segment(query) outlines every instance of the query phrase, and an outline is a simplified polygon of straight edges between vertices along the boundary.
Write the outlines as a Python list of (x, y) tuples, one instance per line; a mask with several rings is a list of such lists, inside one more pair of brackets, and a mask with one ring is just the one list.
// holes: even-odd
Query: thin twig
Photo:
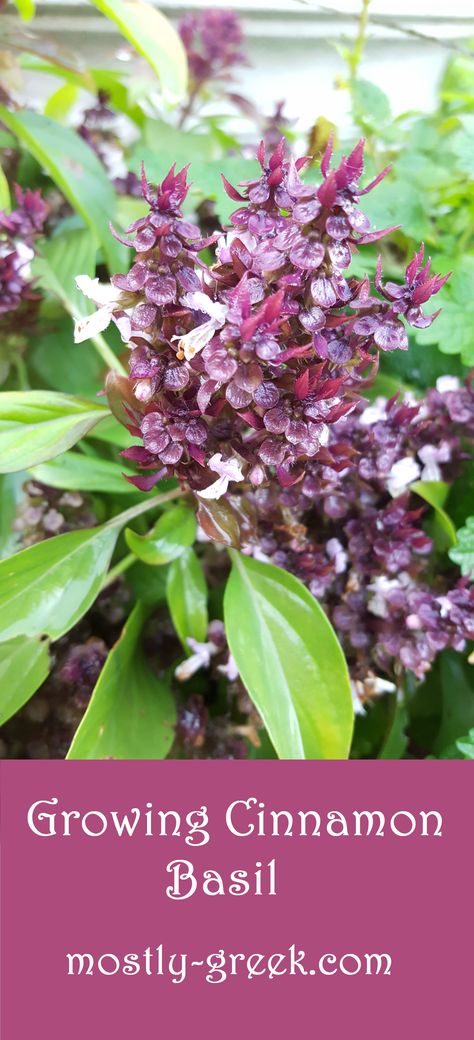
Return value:
[[(474, 51), (457, 43), (444, 40), (432, 35), (403, 25), (390, 18), (375, 15), (371, 15), (370, 20), (372, 24), (378, 25), (396, 32), (427, 42), (433, 43), (445, 49), (456, 52), (470, 58), (474, 58)], [(360, 16), (357, 12), (348, 12), (319, 3), (317, 0), (296, 0), (296, 2), (308, 7), (318, 8), (322, 12), (329, 14), (343, 17), (358, 21)]]

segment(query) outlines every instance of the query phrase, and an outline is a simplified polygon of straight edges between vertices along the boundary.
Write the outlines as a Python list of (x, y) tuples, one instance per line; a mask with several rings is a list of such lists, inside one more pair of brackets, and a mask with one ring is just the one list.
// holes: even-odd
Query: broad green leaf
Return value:
[(166, 566), (160, 567), (150, 567), (138, 560), (126, 573), (125, 580), (131, 589), (136, 600), (140, 600), (145, 605), (154, 607), (159, 603), (164, 603), (166, 599), (167, 571)]
[(91, 230), (96, 240), (102, 247), (110, 270), (114, 273), (123, 269), (127, 252), (110, 234), (109, 223), (115, 219), (116, 200), (113, 187), (104, 168), (91, 148), (71, 129), (35, 112), (27, 110), (13, 112), (0, 106), (0, 119), (21, 141), (50, 176)]
[(125, 530), (125, 537), (129, 547), (139, 559), (150, 565), (160, 565), (165, 564), (179, 557), (185, 549), (194, 543), (196, 531), (196, 521), (194, 511), (182, 503), (166, 511), (158, 520), (151, 531), (143, 537), (130, 529)]
[(0, 644), (0, 725), (2, 725), (22, 707), (36, 691), (46, 678), (50, 670), (50, 661), (48, 641), (40, 638), (29, 638), (21, 636)]
[(207, 591), (205, 579), (199, 559), (192, 548), (187, 548), (170, 565), (167, 578), (167, 598), (168, 606), (175, 629), (186, 651), (190, 652), (187, 640), (191, 637), (199, 642), (205, 641), (207, 634), (208, 615), (207, 610)]
[(15, 550), (19, 535), (11, 528), (20, 502), (23, 496), (23, 485), (27, 478), (27, 473), (19, 473), (0, 475), (0, 559), (9, 555)]
[(438, 530), (439, 540), (443, 547), (455, 546), (456, 542), (456, 530), (450, 518), (443, 508), (449, 494), (449, 485), (441, 481), (417, 481), (411, 484), (410, 489), (418, 495), (434, 509)]
[(466, 525), (457, 532), (457, 543), (449, 552), (450, 559), (460, 567), (462, 575), (468, 577), (474, 577), (474, 515), (466, 519)]
[(75, 452), (67, 452), (57, 458), (30, 469), (30, 475), (42, 483), (51, 487), (69, 490), (92, 491), (114, 494), (136, 494), (136, 488), (125, 479), (125, 474), (132, 475), (133, 471), (121, 466), (114, 462), (91, 456), (82, 455)]
[[(40, 380), (40, 385), (69, 394), (82, 394), (93, 398), (103, 387), (104, 362), (98, 354), (92, 342), (88, 341), (77, 345), (73, 341), (73, 320), (65, 314), (58, 320), (46, 320), (28, 346), (28, 364), (30, 372)], [(105, 424), (105, 420), (97, 429), (97, 435)], [(118, 425), (114, 420), (114, 426)]]
[(139, 443), (137, 439), (133, 439), (127, 429), (120, 424), (113, 415), (109, 415), (100, 425), (94, 428), (88, 436), (89, 438), (97, 440), (122, 448), (130, 447), (131, 444)]
[(402, 225), (402, 232), (416, 239), (421, 236), (430, 240), (428, 210), (429, 201), (424, 190), (410, 179), (402, 179), (397, 167), (397, 176), (384, 179), (374, 192), (369, 193), (363, 200), (362, 209), (369, 218), (374, 228), (379, 229), (393, 225)]
[[(408, 384), (408, 389), (415, 387), (415, 392), (435, 386), (437, 378), (443, 375), (455, 375), (462, 380), (467, 373), (458, 357), (444, 355), (436, 348), (429, 348), (412, 338), (408, 352), (395, 351), (382, 355), (380, 374), (382, 378), (387, 375), (398, 381), (398, 387), (392, 390), (388, 387), (386, 392), (383, 388), (380, 392), (385, 396), (389, 397), (398, 390), (403, 393), (405, 384)], [(437, 262), (434, 267), (437, 272), (438, 268)], [(376, 384), (380, 376), (376, 376)], [(399, 280), (398, 274), (394, 280)], [(369, 393), (372, 394), (372, 386)]]
[(93, 603), (99, 592), (121, 528), (118, 524), (67, 533), (35, 544), (0, 562), (0, 640), (5, 641), (20, 635), (32, 636), (46, 634), (56, 640), (73, 627)]
[(0, 166), (0, 210), (10, 212), (11, 206), (11, 200), (9, 186), (6, 176), (1, 165)]
[(165, 758), (174, 740), (176, 719), (176, 706), (170, 690), (151, 670), (145, 660), (140, 643), (141, 632), (147, 616), (147, 610), (139, 603), (132, 612), (118, 641), (110, 652), (95, 688), (86, 713), (76, 733), (67, 756), (68, 759), (92, 759), (153, 760)]
[(30, 21), (34, 16), (36, 7), (35, 0), (12, 0), (15, 6), (23, 21)]
[(434, 743), (433, 750), (435, 754), (439, 754), (445, 748), (466, 734), (474, 725), (474, 675), (473, 666), (468, 664), (460, 654), (450, 651), (440, 655), (439, 668), (442, 695), (441, 723)]
[(103, 406), (78, 398), (51, 392), (35, 391), (17, 392), (0, 393), (0, 472), (7, 473), (27, 469), (53, 458), (70, 448), (89, 432), (105, 417), (110, 414)]
[(343, 653), (330, 623), (317, 601), (296, 577), (270, 564), (265, 564), (231, 550), (233, 565), (225, 593), (224, 616), (229, 645), (242, 679), (264, 722), (279, 757), (285, 759), (339, 759), (348, 757), (353, 727), (353, 710), (348, 671)]
[[(59, 298), (66, 311), (74, 317), (91, 313), (95, 308), (77, 288), (75, 284), (75, 275), (84, 274), (95, 277), (97, 246), (95, 237), (88, 228), (65, 231), (61, 230), (51, 239), (43, 241), (38, 255), (32, 263), (32, 272), (39, 288), (50, 292)], [(80, 367), (81, 361), (80, 350), (74, 348), (71, 336), (69, 355), (69, 364), (74, 363)]]
[(164, 93), (168, 100), (175, 103), (182, 99), (185, 93), (187, 84), (187, 65), (186, 54), (180, 36), (167, 18), (151, 5), (140, 0), (91, 0), (95, 7), (116, 24), (122, 34), (148, 62), (160, 81)]

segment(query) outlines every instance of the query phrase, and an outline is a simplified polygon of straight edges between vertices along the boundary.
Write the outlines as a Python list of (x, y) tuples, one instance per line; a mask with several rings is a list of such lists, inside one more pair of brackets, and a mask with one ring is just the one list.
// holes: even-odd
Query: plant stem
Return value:
[(350, 80), (352, 84), (356, 79), (358, 70), (362, 59), (367, 33), (369, 12), (370, 0), (362, 0), (362, 5), (358, 19), (358, 29), (356, 38), (354, 42), (354, 46), (348, 57), (348, 61), (350, 74)]
[(107, 343), (104, 337), (99, 333), (90, 339), (98, 353), (106, 364), (108, 368), (116, 371), (123, 375), (128, 375), (124, 367)]
[(112, 568), (108, 572), (103, 581), (101, 588), (101, 592), (108, 587), (123, 573), (134, 563), (137, 562), (137, 558), (134, 553), (129, 553)]
[(122, 526), (139, 516), (166, 502), (173, 500), (182, 496), (188, 492), (180, 487), (164, 493), (156, 495), (117, 515), (103, 525), (105, 527)]

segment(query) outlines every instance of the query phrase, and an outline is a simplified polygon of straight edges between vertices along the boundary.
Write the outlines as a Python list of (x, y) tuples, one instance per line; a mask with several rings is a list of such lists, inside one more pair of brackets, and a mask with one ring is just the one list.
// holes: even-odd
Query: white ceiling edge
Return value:
[[(315, 0), (220, 0), (147, 0), (160, 9), (169, 13), (220, 7), (234, 10), (247, 16), (262, 16), (274, 17), (280, 15), (300, 16), (304, 18), (324, 15), (347, 16), (352, 17), (360, 12), (361, 0), (327, 0), (327, 3), (319, 3)], [(461, 19), (471, 22), (474, 31), (474, 12), (472, 0), (451, 0), (448, 8), (444, 0), (371, 0), (370, 13), (378, 19), (426, 19), (430, 21), (440, 20), (444, 22)], [(52, 7), (88, 10), (94, 13), (94, 5), (86, 0), (38, 0), (37, 9), (39, 16), (45, 8)]]

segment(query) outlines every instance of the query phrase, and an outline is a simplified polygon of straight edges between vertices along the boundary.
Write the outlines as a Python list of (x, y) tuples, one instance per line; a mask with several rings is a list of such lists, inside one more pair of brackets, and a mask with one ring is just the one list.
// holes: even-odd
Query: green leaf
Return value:
[(10, 191), (8, 181), (1, 165), (0, 166), (0, 210), (10, 212), (11, 206), (11, 202)]
[(207, 610), (207, 590), (204, 575), (198, 557), (192, 548), (187, 548), (170, 565), (167, 578), (167, 598), (168, 606), (175, 629), (186, 651), (190, 652), (187, 640), (190, 636), (199, 642), (205, 641), (207, 634), (208, 617)]
[(133, 471), (119, 465), (115, 462), (91, 456), (87, 456), (72, 452), (67, 452), (60, 457), (30, 469), (31, 476), (35, 479), (48, 486), (68, 490), (91, 491), (113, 494), (136, 494), (136, 488), (125, 479), (125, 474), (132, 474)]
[(150, 4), (135, 0), (91, 0), (95, 7), (117, 25), (122, 34), (147, 61), (159, 79), (164, 93), (168, 101), (176, 103), (183, 98), (187, 85), (187, 64), (186, 53), (180, 37), (168, 19)]
[(225, 593), (224, 616), (229, 646), (246, 688), (262, 717), (279, 757), (289, 759), (331, 759), (348, 758), (353, 728), (353, 711), (348, 672), (343, 653), (330, 623), (319, 604), (298, 579), (277, 567), (259, 562), (231, 550), (233, 565)]
[(438, 536), (437, 543), (439, 548), (444, 548), (456, 545), (456, 530), (450, 518), (443, 508), (449, 494), (449, 485), (441, 481), (416, 481), (411, 484), (410, 489), (418, 495), (425, 501), (435, 510), (436, 522), (438, 530)]
[(140, 560), (150, 565), (160, 565), (165, 564), (179, 557), (185, 549), (194, 543), (196, 532), (196, 521), (194, 512), (184, 504), (180, 504), (166, 511), (158, 520), (151, 531), (145, 536), (139, 535), (129, 528), (125, 532), (125, 536), (128, 546)]
[(27, 638), (22, 636), (0, 644), (0, 725), (2, 725), (22, 707), (36, 691), (46, 678), (50, 670), (50, 661), (48, 641), (40, 638)]
[(468, 174), (472, 179), (474, 176), (474, 115), (467, 114), (462, 117), (462, 127), (454, 135), (452, 142), (453, 148), (457, 158), (459, 167), (462, 171)]
[[(227, 223), (230, 215), (237, 207), (236, 202), (229, 198), (224, 188), (221, 173), (234, 185), (238, 185), (240, 181), (247, 180), (258, 176), (259, 168), (255, 160), (242, 158), (227, 158), (205, 159), (201, 158), (201, 149), (195, 142), (202, 140), (203, 135), (191, 135), (193, 141), (189, 142), (189, 134), (182, 136), (183, 146), (182, 162), (189, 161), (189, 155), (192, 156), (190, 175), (192, 185), (189, 198), (197, 205), (203, 199), (214, 200), (216, 213), (221, 223)], [(138, 174), (142, 159), (149, 179), (159, 182), (163, 179), (176, 157), (176, 149), (168, 151), (160, 148), (160, 136), (158, 132), (156, 140), (156, 152), (141, 145), (136, 145), (134, 167)], [(192, 150), (196, 145), (196, 152)], [(196, 153), (198, 158), (193, 158)]]
[(107, 418), (91, 431), (88, 437), (92, 439), (98, 440), (122, 449), (128, 447), (132, 444), (139, 443), (138, 440), (133, 439), (130, 434), (112, 415), (108, 415)]
[(401, 759), (408, 745), (409, 741), (406, 731), (408, 723), (408, 712), (403, 702), (399, 700), (397, 694), (390, 694), (391, 706), (390, 704), (391, 712), (390, 727), (377, 758), (384, 760), (396, 760)]
[(86, 713), (76, 733), (67, 756), (68, 759), (92, 759), (155, 760), (165, 758), (174, 740), (176, 719), (176, 706), (171, 693), (164, 683), (154, 675), (144, 658), (139, 639), (148, 611), (138, 603), (128, 620), (118, 641), (110, 652), (95, 688)]
[(89, 432), (106, 416), (110, 414), (106, 408), (82, 399), (53, 392), (41, 391), (12, 392), (0, 393), (0, 472), (7, 473), (26, 469), (53, 458), (70, 448)]
[(51, 94), (46, 103), (44, 109), (44, 115), (59, 122), (63, 121), (76, 101), (79, 93), (78, 85), (70, 83), (66, 83)]
[(440, 676), (442, 696), (441, 724), (434, 743), (433, 750), (434, 754), (439, 754), (445, 748), (460, 738), (474, 726), (474, 699), (473, 668), (458, 654), (453, 651), (443, 653), (440, 657)]
[(113, 552), (120, 529), (118, 524), (67, 533), (35, 544), (0, 562), (0, 640), (5, 641), (20, 635), (34, 636), (47, 633), (52, 639), (57, 639), (73, 627), (93, 603), (99, 592)]
[(12, 474), (0, 475), (0, 559), (9, 555), (15, 550), (18, 539), (18, 534), (12, 528), (19, 503), (23, 495), (23, 485), (28, 476), (25, 472)]
[(241, 181), (248, 180), (259, 175), (257, 163), (254, 159), (232, 158), (226, 158), (213, 161), (193, 161), (191, 168), (191, 179), (193, 183), (193, 190), (198, 192), (206, 199), (211, 199), (215, 201), (216, 214), (222, 224), (228, 223), (230, 215), (234, 212), (238, 204), (228, 196), (224, 188), (221, 173), (234, 185), (238, 185)]
[(151, 568), (147, 565), (141, 562), (137, 561), (126, 573), (125, 581), (131, 589), (135, 599), (142, 601), (144, 604), (153, 607), (160, 603), (166, 602), (167, 567), (155, 567)]
[(96, 240), (102, 247), (111, 272), (121, 271), (125, 263), (126, 251), (110, 234), (109, 223), (115, 219), (116, 198), (113, 187), (102, 164), (93, 151), (73, 130), (35, 112), (27, 110), (13, 112), (0, 106), (0, 119), (21, 141), (50, 176), (76, 211), (82, 216)]
[(354, 112), (356, 120), (374, 127), (379, 131), (381, 124), (388, 123), (391, 119), (391, 112), (389, 99), (381, 89), (370, 81), (363, 79), (357, 79), (351, 89)]
[(103, 379), (104, 363), (90, 340), (79, 345), (73, 344), (73, 326), (71, 318), (65, 315), (58, 321), (48, 321), (43, 332), (39, 329), (28, 345), (28, 360), (29, 370), (40, 380), (40, 385), (69, 394), (80, 394), (93, 397), (103, 388)]
[(474, 576), (474, 515), (467, 518), (466, 525), (457, 532), (457, 543), (449, 552), (450, 559), (460, 567), (462, 575), (467, 577)]
[[(88, 229), (77, 229), (65, 231), (60, 229), (54, 237), (42, 242), (39, 255), (32, 262), (32, 272), (39, 288), (47, 291), (58, 297), (67, 312), (74, 317), (90, 314), (95, 308), (75, 286), (75, 277), (79, 274), (85, 274), (92, 278), (95, 274), (96, 266), (97, 243), (95, 238)], [(77, 364), (80, 364), (80, 354), (76, 347)], [(71, 351), (74, 349), (71, 338)], [(72, 359), (69, 353), (69, 365)]]
[(35, 13), (36, 6), (34, 0), (12, 0), (15, 6), (23, 21), (30, 21), (34, 17)]
[(464, 737), (456, 741), (456, 747), (461, 753), (464, 759), (474, 760), (474, 728), (471, 728), (468, 734)]

